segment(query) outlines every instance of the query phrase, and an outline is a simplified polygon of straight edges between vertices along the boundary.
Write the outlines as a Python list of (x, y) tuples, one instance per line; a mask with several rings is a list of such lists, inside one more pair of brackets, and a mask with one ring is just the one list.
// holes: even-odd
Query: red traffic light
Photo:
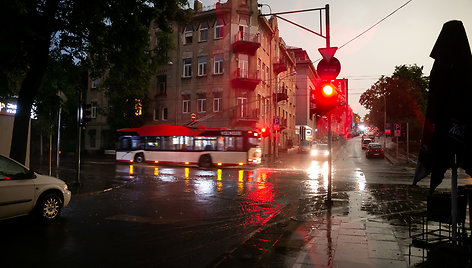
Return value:
[(263, 127), (260, 129), (260, 132), (262, 137), (267, 137), (269, 134), (269, 128)]
[(325, 84), (322, 89), (322, 93), (324, 97), (333, 97), (335, 94), (336, 90), (334, 86), (335, 85), (329, 84)]

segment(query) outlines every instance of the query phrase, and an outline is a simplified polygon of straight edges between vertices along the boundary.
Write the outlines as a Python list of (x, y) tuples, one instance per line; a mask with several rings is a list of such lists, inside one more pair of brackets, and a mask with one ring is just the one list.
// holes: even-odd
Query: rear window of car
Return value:
[(380, 149), (381, 147), (381, 145), (377, 144), (371, 144), (370, 143), (369, 148), (376, 149)]
[(371, 143), (371, 140), (370, 139), (366, 139), (362, 142), (365, 144), (367, 144)]

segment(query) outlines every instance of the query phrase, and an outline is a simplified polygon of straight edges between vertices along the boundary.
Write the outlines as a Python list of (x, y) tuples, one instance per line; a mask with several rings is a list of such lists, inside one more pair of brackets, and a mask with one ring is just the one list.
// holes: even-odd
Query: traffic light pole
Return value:
[(332, 179), (332, 143), (331, 124), (331, 114), (329, 114), (327, 115), (328, 135), (328, 148), (329, 152), (328, 157), (328, 189), (327, 198), (326, 202), (329, 204), (331, 203), (332, 187), (332, 183), (331, 185)]

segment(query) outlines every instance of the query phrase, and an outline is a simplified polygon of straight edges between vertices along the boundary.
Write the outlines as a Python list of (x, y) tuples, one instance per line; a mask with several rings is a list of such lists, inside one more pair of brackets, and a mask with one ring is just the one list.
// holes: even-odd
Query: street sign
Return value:
[(338, 48), (336, 47), (330, 47), (328, 48), (320, 48), (318, 49), (324, 60), (327, 60), (325, 61), (330, 62)]
[(318, 75), (323, 79), (327, 79), (331, 80), (336, 79), (337, 75), (339, 74), (341, 69), (341, 65), (338, 59), (334, 57), (332, 57), (332, 59), (328, 62), (327, 60), (323, 59), (318, 63), (317, 68)]
[(197, 114), (193, 113), (191, 115), (191, 120), (194, 121), (196, 120), (196, 115)]
[(394, 124), (394, 136), (396, 137), (400, 137), (401, 135), (401, 128), (400, 124)]
[(280, 128), (280, 118), (278, 117), (274, 117), (273, 120), (273, 129), (275, 130), (279, 130)]

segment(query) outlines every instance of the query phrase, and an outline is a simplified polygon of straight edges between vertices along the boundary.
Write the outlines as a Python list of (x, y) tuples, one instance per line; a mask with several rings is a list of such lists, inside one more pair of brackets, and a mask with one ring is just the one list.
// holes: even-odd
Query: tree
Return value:
[[(47, 70), (51, 58), (67, 55), (74, 59), (74, 63), (86, 67), (92, 77), (102, 77), (106, 74), (121, 77), (127, 84), (109, 90), (123, 90), (128, 91), (132, 88), (141, 91), (147, 87), (157, 61), (164, 57), (167, 48), (166, 33), (172, 32), (168, 22), (183, 15), (180, 5), (187, 5), (187, 0), (153, 0), (119, 1), (115, 0), (89, 1), (57, 0), (27, 1), (14, 0), (1, 3), (0, 14), (3, 27), (0, 42), (0, 95), (17, 95), (17, 111), (14, 124), (10, 156), (21, 163), (25, 162), (28, 127), (32, 107)], [(155, 47), (150, 47), (150, 28), (163, 33), (157, 42), (163, 44)]]
[(428, 78), (423, 77), (423, 68), (416, 65), (402, 65), (395, 67), (395, 71), (391, 77), (383, 76), (369, 89), (362, 94), (359, 101), (365, 108), (369, 110), (369, 116), (371, 124), (383, 129), (385, 112), (385, 104), (387, 109), (386, 113), (387, 117), (387, 122), (404, 124), (409, 123), (410, 131), (412, 139), (420, 139), (421, 128), (426, 108), (426, 98), (428, 83)]

